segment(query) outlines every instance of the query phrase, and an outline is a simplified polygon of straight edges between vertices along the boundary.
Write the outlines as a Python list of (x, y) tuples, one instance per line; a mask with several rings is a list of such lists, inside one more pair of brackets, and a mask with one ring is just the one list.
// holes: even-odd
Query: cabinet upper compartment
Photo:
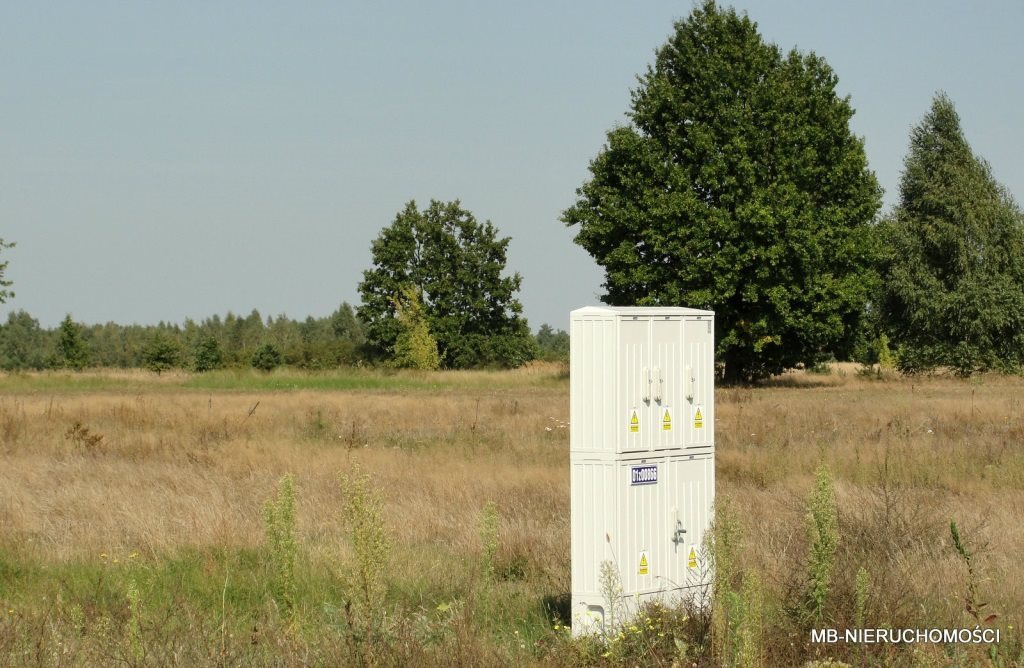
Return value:
[(675, 307), (586, 307), (572, 312), (570, 327), (570, 427), (572, 451), (580, 453), (613, 454), (657, 452), (695, 448), (712, 448), (714, 441), (713, 375), (714, 371), (714, 313), (709, 311)]

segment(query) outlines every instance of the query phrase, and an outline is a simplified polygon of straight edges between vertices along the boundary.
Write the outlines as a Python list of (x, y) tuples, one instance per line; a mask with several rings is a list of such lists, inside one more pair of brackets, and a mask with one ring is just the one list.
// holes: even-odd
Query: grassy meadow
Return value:
[[(325, 373), (223, 371), (201, 374), (98, 371), (0, 376), (0, 665), (721, 665), (800, 665), (832, 659), (854, 665), (1024, 665), (1019, 627), (1024, 615), (1024, 379), (1009, 377), (901, 379), (859, 376), (853, 368), (787, 375), (759, 387), (717, 389), (717, 491), (725, 514), (717, 520), (731, 547), (729, 570), (736, 603), (724, 621), (706, 610), (644, 610), (640, 622), (607, 641), (571, 639), (567, 631), (569, 575), (568, 385), (564, 367), (541, 365), (506, 372), (387, 373), (367, 370)], [(807, 616), (808, 574), (816, 562), (808, 532), (809, 497), (822, 463), (833, 477), (838, 537), (825, 600), (816, 618)], [(1000, 644), (814, 645), (809, 628), (975, 628), (999, 628)], [(956, 521), (962, 550), (955, 549), (949, 522)]]

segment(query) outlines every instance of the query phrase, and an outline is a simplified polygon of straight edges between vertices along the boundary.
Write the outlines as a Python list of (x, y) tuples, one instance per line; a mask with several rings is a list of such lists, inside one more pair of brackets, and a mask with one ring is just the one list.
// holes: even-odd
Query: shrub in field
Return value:
[(276, 497), (265, 502), (263, 510), (265, 529), (273, 575), (273, 593), (280, 608), (288, 614), (293, 612), (296, 596), (296, 585), (295, 570), (297, 547), (295, 535), (295, 502), (294, 479), (291, 474), (287, 474), (280, 479)]
[(252, 366), (257, 369), (266, 372), (271, 371), (281, 365), (282, 361), (281, 355), (277, 348), (271, 343), (263, 343), (254, 353), (251, 359)]
[(824, 607), (832, 582), (832, 578), (839, 539), (837, 507), (832, 475), (828, 467), (823, 464), (818, 467), (815, 478), (815, 485), (807, 503), (808, 561), (808, 574), (807, 597), (809, 612), (817, 622), (821, 622), (824, 617)]
[(864, 376), (870, 375), (881, 376), (883, 372), (891, 371), (897, 368), (898, 358), (895, 352), (891, 349), (889, 338), (884, 332), (873, 339), (861, 342), (854, 350), (854, 359), (862, 365), (858, 373)]
[(171, 369), (178, 365), (180, 354), (178, 347), (170, 338), (159, 331), (148, 343), (141, 354), (145, 368), (158, 374)]
[[(707, 551), (713, 565), (712, 652), (721, 666), (760, 666), (763, 659), (763, 589), (760, 579), (753, 573), (740, 573), (737, 561), (743, 545), (742, 530), (738, 514), (731, 500), (723, 496), (716, 501), (715, 517), (707, 547)], [(737, 582), (742, 579), (742, 584), (737, 588)]]
[(204, 372), (214, 370), (223, 367), (223, 354), (218, 341), (213, 335), (206, 335), (198, 340), (192, 352), (192, 370), (199, 372)]
[(371, 477), (356, 464), (350, 472), (341, 476), (340, 483), (343, 501), (342, 514), (353, 552), (354, 562), (351, 570), (347, 574), (349, 600), (345, 604), (347, 619), (356, 651), (361, 655), (370, 650), (383, 628), (385, 596), (387, 585), (382, 574), (387, 572), (391, 545), (391, 539), (385, 527), (382, 514), (382, 499), (379, 491), (372, 486)]
[(733, 665), (745, 668), (752, 668), (764, 665), (763, 646), (764, 628), (764, 602), (763, 589), (760, 578), (755, 573), (747, 573), (742, 586), (739, 604), (732, 606), (737, 618), (731, 620), (736, 629), (735, 661)]

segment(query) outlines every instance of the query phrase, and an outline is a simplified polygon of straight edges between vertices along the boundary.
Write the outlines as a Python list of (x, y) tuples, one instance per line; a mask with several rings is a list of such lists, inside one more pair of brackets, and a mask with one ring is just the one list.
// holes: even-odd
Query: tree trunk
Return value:
[(735, 350), (729, 350), (723, 355), (724, 367), (723, 381), (725, 385), (735, 385), (747, 382), (748, 371), (739, 352)]

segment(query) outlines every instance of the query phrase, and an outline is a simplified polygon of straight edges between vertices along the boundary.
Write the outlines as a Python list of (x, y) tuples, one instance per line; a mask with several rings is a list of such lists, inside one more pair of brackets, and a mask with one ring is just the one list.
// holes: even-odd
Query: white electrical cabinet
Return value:
[[(572, 625), (574, 634), (608, 631), (613, 616), (623, 622), (642, 600), (657, 599), (670, 603), (708, 584), (710, 573), (701, 544), (711, 521), (714, 498), (714, 314), (710, 311), (670, 307), (587, 307), (571, 312), (570, 400)], [(608, 595), (621, 588), (614, 600)]]

